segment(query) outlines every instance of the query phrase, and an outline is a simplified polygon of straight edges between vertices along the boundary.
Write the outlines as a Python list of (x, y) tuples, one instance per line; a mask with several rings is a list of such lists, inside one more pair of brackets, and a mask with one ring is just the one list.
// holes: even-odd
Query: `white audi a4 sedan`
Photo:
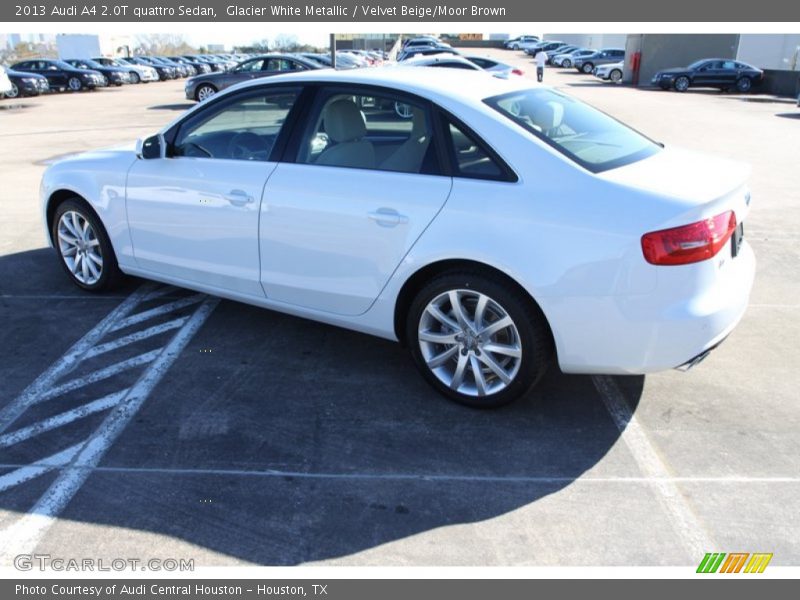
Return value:
[(554, 359), (566, 373), (641, 374), (695, 364), (730, 333), (744, 313), (754, 278), (755, 258), (742, 233), (750, 202), (747, 166), (662, 145), (572, 97), (522, 78), (498, 79), (479, 71), (401, 68), (297, 73), (239, 84), (186, 112), (157, 134), (132, 147), (83, 153), (51, 165), (42, 179), (41, 202), (48, 237), (71, 281), (87, 291), (106, 291), (122, 273), (160, 281), (405, 343), (424, 378), (448, 398), (475, 407), (499, 406), (526, 394)]

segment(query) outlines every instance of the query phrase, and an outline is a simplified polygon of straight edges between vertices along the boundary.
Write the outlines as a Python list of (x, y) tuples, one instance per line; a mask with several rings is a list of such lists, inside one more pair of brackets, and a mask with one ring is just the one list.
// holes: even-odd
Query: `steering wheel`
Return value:
[(235, 134), (229, 143), (228, 150), (228, 154), (230, 158), (240, 160), (253, 160), (258, 153), (266, 150), (266, 147), (262, 139), (254, 133), (247, 131)]

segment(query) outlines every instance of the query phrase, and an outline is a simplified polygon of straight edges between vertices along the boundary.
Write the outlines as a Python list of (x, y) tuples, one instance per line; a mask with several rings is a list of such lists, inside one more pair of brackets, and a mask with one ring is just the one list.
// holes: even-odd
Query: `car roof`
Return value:
[(258, 86), (266, 83), (293, 82), (311, 82), (353, 84), (384, 86), (429, 97), (445, 97), (458, 100), (479, 101), (485, 98), (537, 86), (535, 82), (525, 78), (506, 79), (495, 77), (482, 70), (440, 69), (427, 69), (399, 64), (394, 66), (340, 71), (325, 69), (279, 75), (268, 78), (248, 81), (227, 89), (239, 89)]

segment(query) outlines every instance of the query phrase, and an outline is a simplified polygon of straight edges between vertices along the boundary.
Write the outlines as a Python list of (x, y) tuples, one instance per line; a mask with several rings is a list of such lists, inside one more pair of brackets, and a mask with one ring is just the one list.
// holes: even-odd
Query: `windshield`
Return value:
[(486, 99), (485, 103), (590, 171), (600, 172), (632, 163), (652, 155), (661, 150), (659, 145), (611, 117), (577, 100), (550, 89), (527, 89)]

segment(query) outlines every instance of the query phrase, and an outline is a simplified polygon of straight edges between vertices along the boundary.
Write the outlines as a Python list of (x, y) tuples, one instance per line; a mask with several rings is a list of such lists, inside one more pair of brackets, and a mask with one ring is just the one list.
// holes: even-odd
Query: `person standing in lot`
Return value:
[(543, 50), (538, 52), (536, 56), (537, 72), (537, 81), (542, 83), (544, 74), (544, 70), (548, 57), (547, 53)]

